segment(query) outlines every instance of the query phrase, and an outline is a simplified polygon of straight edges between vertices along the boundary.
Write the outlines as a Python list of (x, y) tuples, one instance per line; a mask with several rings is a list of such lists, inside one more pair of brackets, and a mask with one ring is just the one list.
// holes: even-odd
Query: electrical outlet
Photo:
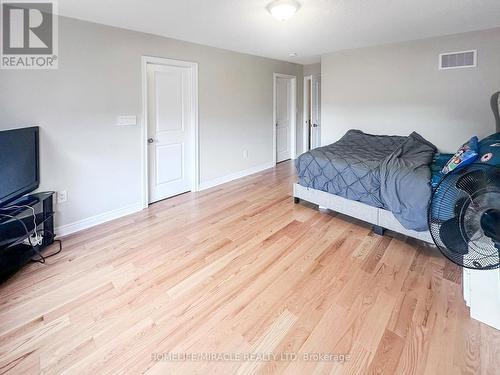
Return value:
[(63, 203), (67, 201), (68, 199), (67, 191), (60, 191), (58, 192), (57, 193), (57, 203)]
[(248, 150), (244, 150), (243, 153), (243, 158), (246, 158), (244, 159), (248, 158)]

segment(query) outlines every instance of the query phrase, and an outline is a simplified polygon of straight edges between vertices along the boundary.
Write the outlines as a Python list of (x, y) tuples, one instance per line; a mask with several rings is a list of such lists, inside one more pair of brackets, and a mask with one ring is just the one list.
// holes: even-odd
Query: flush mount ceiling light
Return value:
[(300, 7), (300, 3), (294, 0), (277, 0), (270, 3), (267, 7), (268, 11), (270, 12), (273, 17), (280, 21), (285, 21), (291, 18), (297, 11)]

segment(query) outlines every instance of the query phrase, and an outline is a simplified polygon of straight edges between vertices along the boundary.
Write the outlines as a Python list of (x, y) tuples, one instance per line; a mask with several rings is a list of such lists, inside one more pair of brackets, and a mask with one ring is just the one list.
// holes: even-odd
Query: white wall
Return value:
[(312, 64), (304, 65), (303, 70), (303, 75), (306, 76), (312, 75), (321, 74), (321, 63), (315, 63), (317, 64)]
[[(495, 123), (490, 107), (490, 96), (500, 89), (500, 28), (489, 30), (382, 46), (337, 52), (323, 56), (321, 65), (322, 77), (322, 144), (329, 144), (339, 139), (348, 129), (357, 128), (369, 133), (406, 135), (416, 130), (443, 151), (453, 152), (472, 135), (485, 136), (495, 132)], [(478, 49), (478, 65), (477, 69), (438, 70), (438, 54), (444, 52), (460, 51)]]
[[(140, 127), (115, 127), (117, 115), (141, 115), (141, 56), (146, 55), (191, 61), (199, 63), (199, 111), (201, 183), (251, 168), (272, 163), (273, 101), (273, 72), (295, 75), (299, 86), (297, 104), (302, 104), (302, 66), (179, 41), (66, 18), (59, 18), (59, 69), (54, 71), (0, 71), (0, 129), (36, 125), (41, 126), (41, 190), (67, 190), (69, 201), (58, 206), (57, 226), (66, 225), (128, 207), (135, 207), (141, 200), (141, 140)], [(243, 159), (243, 150), (248, 150), (248, 158)], [(301, 124), (301, 111), (296, 124)]]

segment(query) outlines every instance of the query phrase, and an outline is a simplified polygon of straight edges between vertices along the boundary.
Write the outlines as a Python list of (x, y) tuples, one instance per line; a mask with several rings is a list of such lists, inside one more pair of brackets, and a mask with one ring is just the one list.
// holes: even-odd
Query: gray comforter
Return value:
[(371, 135), (356, 130), (350, 130), (336, 143), (309, 151), (299, 157), (296, 164), (300, 185), (324, 191), (373, 206), (390, 210), (405, 228), (420, 231), (427, 230), (427, 209), (431, 194), (431, 172), (429, 166), (436, 151), (436, 147), (415, 132), (408, 137)]

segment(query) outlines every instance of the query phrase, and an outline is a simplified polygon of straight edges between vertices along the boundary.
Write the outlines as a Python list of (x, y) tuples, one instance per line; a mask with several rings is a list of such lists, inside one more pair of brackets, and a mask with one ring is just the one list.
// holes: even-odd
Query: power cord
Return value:
[(21, 224), (24, 229), (29, 243), (33, 251), (39, 256), (40, 260), (36, 260), (36, 261), (41, 263), (45, 263), (45, 259), (37, 248), (33, 245), (30, 233), (26, 225), (23, 221), (16, 217), (11, 215), (5, 214), (0, 213), (0, 217), (5, 217), (13, 219), (19, 223)]
[[(35, 232), (37, 240), (40, 233), (46, 233), (50, 234), (54, 242), (59, 244), (59, 250), (54, 253), (50, 254), (46, 256), (43, 256), (37, 247), (33, 245), (31, 236), (29, 231), (26, 225), (23, 221), (16, 217), (12, 215), (4, 214), (0, 213), (0, 217), (6, 217), (14, 220), (21, 224), (26, 234), (29, 244), (34, 252), (40, 259), (31, 259), (32, 262), (45, 263), (47, 258), (49, 258), (58, 254), (62, 251), (62, 241), (54, 239), (55, 235), (51, 232), (47, 230), (37, 230), (36, 221), (35, 224)], [(37, 243), (38, 247), (42, 243)]]
[(34, 207), (26, 205), (11, 205), (13, 206), (3, 207), (5, 208), (0, 208), (1, 210), (18, 209), (30, 209), (32, 212), (33, 218), (35, 242), (37, 245), (41, 245), (42, 243), (43, 238), (39, 237), (37, 227), (36, 216), (36, 212)]
[[(62, 251), (63, 247), (62, 245), (62, 241), (58, 239), (55, 239), (55, 235), (53, 232), (46, 230), (39, 230), (39, 233), (48, 234), (50, 235), (50, 237), (53, 241), (53, 243), (57, 243), (59, 245), (59, 249), (53, 253), (44, 256), (44, 259), (47, 259), (52, 257), (58, 254)], [(33, 260), (31, 261), (37, 262), (37, 260)]]

